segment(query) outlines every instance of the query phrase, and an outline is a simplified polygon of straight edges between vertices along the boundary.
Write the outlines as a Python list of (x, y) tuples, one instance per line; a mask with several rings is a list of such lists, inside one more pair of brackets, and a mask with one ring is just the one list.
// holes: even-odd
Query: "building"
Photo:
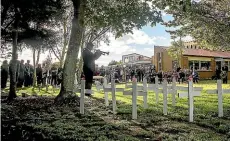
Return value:
[(130, 54), (124, 55), (122, 57), (122, 63), (126, 65), (135, 65), (133, 64), (138, 65), (148, 65), (152, 64), (152, 59), (153, 58), (149, 57), (135, 53)]
[(178, 67), (179, 65), (177, 64), (181, 64), (180, 68), (185, 69), (191, 69), (194, 65), (198, 71), (201, 79), (208, 79), (215, 75), (215, 73), (217, 66), (222, 68), (225, 64), (227, 64), (229, 69), (228, 75), (228, 79), (230, 79), (230, 52), (217, 51), (213, 51), (199, 47), (196, 43), (192, 42), (186, 42), (185, 45), (186, 47), (183, 51), (181, 55), (180, 63), (179, 63), (171, 57), (170, 56), (167, 51), (168, 47), (160, 46), (155, 46), (154, 51), (154, 55), (156, 70), (158, 71), (162, 70), (163, 71), (169, 71), (174, 69)]

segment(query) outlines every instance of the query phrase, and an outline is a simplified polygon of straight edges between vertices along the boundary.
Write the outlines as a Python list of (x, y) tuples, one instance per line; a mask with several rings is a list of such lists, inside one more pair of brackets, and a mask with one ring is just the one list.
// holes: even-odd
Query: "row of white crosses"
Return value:
[(217, 89), (211, 89), (207, 90), (207, 93), (210, 94), (217, 94), (218, 96), (218, 117), (223, 117), (223, 94), (230, 94), (230, 89), (222, 89), (222, 80), (217, 80)]
[(108, 98), (108, 92), (112, 92), (113, 113), (115, 114), (116, 112), (116, 91), (123, 92), (124, 95), (132, 95), (132, 119), (137, 119), (137, 96), (143, 96), (144, 106), (145, 109), (148, 108), (147, 100), (148, 88), (149, 90), (153, 90), (156, 94), (156, 101), (158, 104), (159, 98), (159, 93), (163, 93), (163, 112), (166, 116), (168, 112), (167, 107), (168, 104), (167, 97), (168, 94), (172, 94), (172, 99), (173, 107), (174, 105), (175, 107), (177, 90), (184, 91), (188, 91), (179, 93), (179, 98), (181, 98), (188, 97), (189, 101), (189, 121), (193, 123), (193, 108), (194, 110), (193, 101), (193, 97), (196, 96), (200, 96), (200, 92), (202, 91), (202, 87), (194, 87), (193, 88), (191, 80), (189, 83), (189, 87), (177, 86), (176, 85), (176, 81), (174, 77), (173, 80), (172, 86), (167, 86), (167, 82), (166, 78), (163, 82), (163, 86), (158, 84), (158, 79), (156, 76), (156, 83), (147, 85), (147, 81), (148, 80), (144, 79), (143, 84), (143, 86), (138, 86), (135, 78), (132, 85), (126, 85), (126, 88), (132, 88), (132, 90), (130, 91), (126, 91), (125, 92), (123, 88), (116, 88), (115, 83), (116, 82), (112, 81), (111, 85), (108, 85), (106, 79), (104, 79), (103, 88), (104, 88), (105, 98), (105, 103), (107, 107), (109, 105)]
[(163, 84), (163, 86), (158, 84), (158, 77), (156, 77), (155, 80), (155, 84), (149, 84), (148, 87), (149, 90), (153, 90), (155, 92), (156, 96), (156, 103), (158, 103), (159, 99), (159, 93), (163, 93), (163, 114), (166, 115), (167, 115), (168, 112), (167, 107), (168, 104), (167, 97), (168, 94), (172, 94), (172, 105), (175, 106), (176, 104), (176, 95), (178, 90), (184, 92), (179, 92), (179, 93), (178, 97), (181, 98), (188, 97), (189, 113), (189, 122), (193, 122), (193, 113), (194, 109), (193, 98), (195, 96), (200, 96), (203, 88), (201, 87), (193, 87), (193, 85), (192, 81), (189, 81), (188, 86), (189, 87), (180, 86), (176, 86), (176, 80), (174, 76), (173, 80), (172, 85), (167, 85), (167, 81), (168, 80), (164, 79)]
[[(194, 97), (197, 96), (201, 96), (202, 87), (193, 87), (193, 82), (189, 80), (188, 87), (178, 86), (176, 86), (176, 82), (174, 77), (173, 80), (172, 86), (167, 86), (167, 82), (165, 79), (163, 82), (163, 86), (158, 84), (158, 80), (156, 77), (156, 84), (149, 84), (147, 87), (147, 81), (148, 80), (144, 79), (143, 86), (138, 86), (136, 80), (134, 80), (131, 86), (126, 84), (126, 88), (132, 88), (132, 90), (130, 91), (126, 91), (125, 92), (123, 88), (116, 88), (115, 83), (113, 79), (111, 85), (108, 85), (106, 79), (104, 79), (103, 87), (105, 95), (105, 103), (107, 107), (109, 105), (108, 96), (108, 92), (111, 92), (112, 94), (113, 113), (115, 114), (116, 112), (116, 91), (123, 92), (124, 95), (132, 95), (132, 119), (137, 119), (137, 96), (143, 96), (144, 106), (144, 108), (148, 108), (147, 101), (147, 91), (148, 89), (152, 90), (153, 89), (155, 91), (156, 95), (156, 102), (160, 101), (159, 100), (159, 96), (158, 93), (163, 91), (163, 111), (164, 115), (167, 115), (167, 96), (168, 94), (172, 94), (172, 103), (174, 107), (176, 102), (175, 97), (176, 95), (178, 90), (184, 92), (180, 92), (178, 96), (180, 98), (188, 97), (189, 113), (189, 122), (193, 122), (194, 103)], [(219, 117), (223, 117), (223, 107), (222, 98), (223, 100), (222, 94), (229, 93), (230, 93), (230, 89), (222, 89), (222, 84), (221, 80), (217, 80), (217, 88), (219, 89), (211, 90), (207, 90), (207, 93), (212, 94), (218, 94), (218, 101)], [(81, 89), (81, 104), (80, 109), (81, 113), (84, 113), (84, 97), (85, 89)], [(84, 88), (85, 81), (83, 80), (81, 84), (82, 84), (81, 88)], [(91, 91), (87, 90), (89, 93), (93, 91)]]
[(167, 103), (165, 103), (166, 101), (164, 100), (167, 100), (167, 94), (172, 94), (172, 105), (175, 106), (176, 99), (175, 97), (177, 93), (176, 86), (176, 80), (174, 77), (173, 80), (171, 87), (169, 84), (167, 87), (167, 82), (166, 78), (163, 82), (163, 85), (159, 85), (158, 78), (156, 75), (155, 80), (155, 84), (148, 84), (148, 90), (153, 90), (155, 92), (156, 98), (156, 103), (160, 102), (159, 101), (159, 93), (163, 93), (164, 95), (163, 94), (164, 99), (163, 97), (164, 101), (164, 105)]

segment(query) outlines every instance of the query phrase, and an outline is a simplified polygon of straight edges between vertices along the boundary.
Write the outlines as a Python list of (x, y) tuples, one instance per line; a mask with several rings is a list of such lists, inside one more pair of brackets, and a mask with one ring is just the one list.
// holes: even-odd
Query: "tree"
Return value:
[[(183, 50), (185, 49), (184, 41), (181, 39), (186, 35), (182, 32), (176, 31), (178, 32), (172, 31), (167, 31), (166, 29), (166, 32), (169, 32), (171, 35), (171, 39), (173, 39), (173, 42), (171, 42), (171, 45), (169, 49), (167, 50), (169, 54), (173, 59), (177, 61), (177, 63), (180, 67), (182, 66), (181, 62)], [(177, 38), (179, 35), (179, 39)]]
[[(57, 33), (56, 34), (54, 30), (47, 28), (49, 29), (46, 29), (42, 28), (44, 34), (40, 35), (34, 38), (28, 38), (21, 41), (21, 42), (25, 44), (26, 48), (25, 46), (26, 49), (31, 49), (33, 53), (32, 52), (33, 56), (33, 90), (32, 88), (33, 93), (35, 93), (34, 88), (38, 85), (36, 84), (37, 80), (37, 76), (36, 69), (38, 66), (39, 61), (41, 52), (45, 52), (44, 51), (49, 49), (56, 44), (56, 39), (55, 37)], [(37, 26), (36, 28), (38, 28)]]
[(7, 42), (11, 42), (13, 43), (12, 48), (12, 59), (10, 65), (10, 88), (8, 100), (11, 100), (16, 97), (16, 74), (17, 60), (18, 42), (26, 38), (30, 38), (35, 37), (42, 32), (36, 31), (31, 29), (31, 24), (35, 23), (40, 24), (44, 23), (43, 24), (43, 29), (47, 25), (45, 24), (49, 22), (50, 18), (56, 15), (61, 13), (62, 5), (62, 1), (58, 0), (55, 1), (51, 0), (19, 0), (15, 1), (11, 0), (3, 0), (1, 4), (1, 17), (2, 15), (1, 24), (2, 24), (1, 29), (1, 40)]
[(185, 49), (184, 42), (181, 40), (177, 40), (179, 41), (173, 41), (171, 44), (170, 48), (167, 50), (169, 54), (173, 59), (177, 61), (177, 62), (180, 67), (182, 66), (181, 61), (182, 54), (184, 49)]
[(108, 65), (109, 66), (115, 65), (119, 65), (123, 63), (122, 62), (121, 60), (119, 61), (112, 60)]
[(74, 76), (76, 69), (77, 57), (79, 50), (82, 37), (86, 28), (91, 27), (95, 27), (95, 29), (100, 29), (103, 27), (110, 27), (110, 31), (115, 34), (116, 38), (117, 38), (127, 33), (132, 33), (133, 28), (139, 29), (149, 23), (153, 26), (158, 22), (162, 22), (161, 13), (154, 5), (150, 6), (147, 1), (138, 0), (132, 1), (109, 1), (105, 0), (99, 1), (90, 0), (86, 1), (77, 2), (72, 0), (74, 9), (74, 15), (72, 21), (72, 26), (70, 39), (63, 72), (63, 78), (61, 90), (59, 94), (55, 100), (61, 100), (65, 97), (73, 93), (74, 85), (69, 85), (74, 83)]
[(79, 26), (81, 26), (79, 22), (80, 21), (79, 17), (80, 7), (80, 1), (78, 1), (72, 0), (74, 12), (72, 21), (72, 25), (71, 32), (67, 54), (64, 65), (63, 72), (63, 76), (61, 88), (59, 95), (56, 97), (55, 101), (57, 102), (62, 101), (65, 97), (73, 94), (74, 80), (75, 77), (74, 77), (76, 69), (78, 53), (81, 39), (82, 33), (82, 28)]
[(176, 32), (182, 32), (193, 37), (200, 45), (216, 50), (230, 50), (230, 24), (229, 20), (230, 16), (230, 12), (229, 8), (230, 2), (229, 0), (222, 0), (218, 1), (214, 0), (204, 0), (196, 2), (189, 0), (180, 0), (182, 1), (174, 0), (155, 0), (156, 6), (163, 10), (167, 7), (166, 13), (173, 15), (174, 19), (164, 24), (170, 27), (177, 27)]

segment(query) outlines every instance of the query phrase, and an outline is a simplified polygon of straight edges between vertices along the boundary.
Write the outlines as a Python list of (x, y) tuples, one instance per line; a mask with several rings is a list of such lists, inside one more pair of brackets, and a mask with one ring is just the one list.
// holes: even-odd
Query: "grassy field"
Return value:
[[(92, 98), (86, 98), (86, 115), (83, 116), (79, 114), (78, 101), (74, 104), (62, 107), (53, 105), (52, 98), (43, 98), (39, 100), (16, 100), (16, 102), (10, 104), (2, 103), (2, 118), (5, 124), (9, 124), (7, 118), (8, 117), (18, 117), (17, 120), (14, 118), (9, 118), (13, 120), (16, 127), (20, 125), (20, 129), (34, 130), (37, 134), (28, 136), (32, 138), (36, 137), (42, 139), (71, 140), (131, 140), (160, 140), (201, 141), (230, 141), (230, 94), (225, 94), (223, 97), (224, 113), (224, 118), (218, 118), (218, 100), (217, 95), (206, 94), (206, 89), (215, 89), (216, 85), (214, 81), (202, 81), (198, 84), (193, 85), (195, 86), (203, 87), (202, 96), (194, 98), (194, 123), (188, 123), (188, 102), (186, 98), (181, 99), (177, 98), (176, 101), (176, 106), (173, 107), (171, 103), (172, 100), (170, 94), (168, 97), (168, 116), (163, 116), (163, 97), (161, 93), (159, 96), (159, 103), (156, 104), (155, 99), (155, 95), (152, 91), (148, 93), (148, 109), (143, 109), (143, 102), (142, 97), (138, 97), (138, 120), (131, 120), (132, 112), (131, 102), (132, 96), (125, 96), (121, 93), (117, 92), (116, 97), (118, 109), (116, 115), (112, 115), (112, 108), (111, 101), (109, 107), (104, 107), (104, 96), (103, 92), (97, 92), (94, 87), (95, 93)], [(57, 95), (58, 89), (54, 93), (50, 87), (48, 94), (44, 89), (40, 92), (36, 91), (39, 95), (50, 95), (51, 97)], [(25, 89), (18, 92), (19, 96), (22, 92), (31, 93), (31, 89)], [(223, 84), (223, 88), (227, 88), (230, 89), (230, 84)], [(117, 85), (117, 87), (124, 87), (124, 85)], [(111, 95), (109, 92), (109, 99), (111, 100)], [(18, 120), (22, 118), (26, 118), (23, 120)], [(9, 129), (8, 125), (5, 129)]]

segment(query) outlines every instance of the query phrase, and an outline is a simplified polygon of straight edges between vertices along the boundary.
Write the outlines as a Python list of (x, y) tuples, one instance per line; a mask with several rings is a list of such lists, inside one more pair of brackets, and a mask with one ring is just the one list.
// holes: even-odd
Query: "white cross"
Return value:
[(116, 114), (116, 108), (117, 110), (116, 101), (116, 92), (122, 92), (125, 90), (122, 88), (116, 88), (115, 84), (115, 80), (113, 79), (112, 78), (111, 86), (107, 85), (106, 84), (107, 81), (105, 79), (104, 83), (104, 87), (105, 99), (105, 103), (107, 107), (109, 105), (108, 96), (108, 92), (111, 92), (112, 94), (112, 100), (113, 110), (113, 114)]
[(132, 119), (137, 119), (137, 96), (143, 96), (144, 106), (144, 108), (147, 108), (148, 107), (147, 102), (147, 81), (148, 80), (144, 79), (143, 84), (143, 86), (137, 86), (137, 83), (135, 79), (132, 83), (132, 90), (130, 91), (123, 91), (123, 95), (132, 95)]
[(183, 92), (179, 93), (179, 98), (181, 98), (188, 97), (189, 113), (189, 122), (193, 122), (194, 121), (193, 118), (194, 109), (194, 105), (193, 100), (194, 102), (194, 96), (201, 96), (201, 92), (203, 88), (201, 87), (194, 88), (193, 86), (193, 82), (191, 81), (188, 82), (188, 87), (176, 87), (180, 90), (186, 91), (187, 89), (187, 92)]
[(207, 93), (210, 94), (218, 94), (218, 117), (223, 117), (223, 94), (230, 94), (230, 89), (222, 89), (222, 80), (217, 80), (217, 89), (211, 89), (207, 90)]
[(155, 84), (148, 84), (148, 90), (153, 90), (155, 93), (156, 99), (156, 103), (160, 102), (159, 101), (159, 93), (163, 93), (163, 90), (159, 88), (163, 88), (161, 84), (160, 86), (158, 83), (158, 78), (156, 75), (155, 80)]
[(83, 114), (84, 114), (84, 101), (85, 93), (88, 93), (93, 94), (93, 91), (89, 89), (85, 89), (85, 80), (81, 80), (81, 88), (77, 90), (80, 90), (80, 113)]

